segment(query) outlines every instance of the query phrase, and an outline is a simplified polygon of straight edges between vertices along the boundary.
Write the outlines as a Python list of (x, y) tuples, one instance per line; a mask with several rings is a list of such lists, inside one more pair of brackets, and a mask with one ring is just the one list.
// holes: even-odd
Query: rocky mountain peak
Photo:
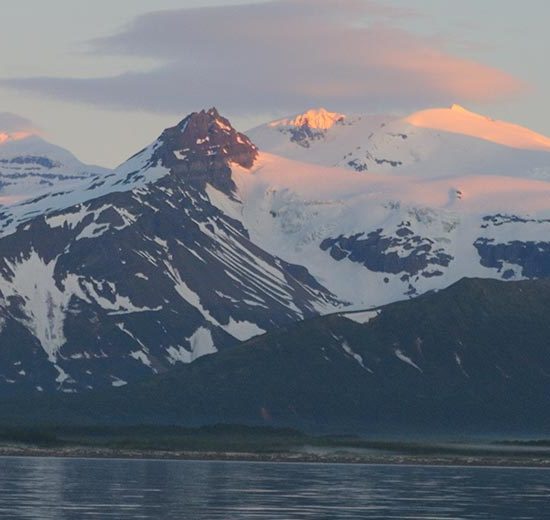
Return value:
[(304, 113), (297, 116), (289, 122), (289, 126), (294, 126), (298, 127), (307, 126), (313, 129), (324, 130), (328, 130), (337, 123), (343, 121), (346, 117), (342, 114), (330, 112), (323, 108), (318, 109), (311, 109)]
[(286, 118), (274, 121), (268, 124), (271, 127), (288, 127), (300, 129), (305, 128), (317, 131), (324, 131), (328, 130), (338, 123), (342, 123), (347, 117), (343, 114), (329, 111), (322, 107), (315, 109), (311, 109), (301, 114), (299, 114), (291, 118)]
[(314, 141), (320, 141), (324, 139), (327, 133), (332, 127), (345, 121), (346, 116), (342, 114), (334, 112), (330, 112), (323, 108), (311, 109), (303, 113), (290, 118), (285, 118), (268, 123), (267, 128), (274, 129), (280, 133), (289, 136), (290, 141), (298, 145), (303, 148), (309, 148)]
[(223, 169), (233, 163), (248, 169), (252, 167), (258, 154), (257, 147), (243, 134), (237, 131), (228, 120), (220, 115), (216, 108), (212, 108), (190, 114), (177, 125), (164, 131), (160, 139), (163, 145), (159, 149), (162, 153), (162, 161), (165, 166), (170, 167), (179, 166), (193, 171), (218, 170)]

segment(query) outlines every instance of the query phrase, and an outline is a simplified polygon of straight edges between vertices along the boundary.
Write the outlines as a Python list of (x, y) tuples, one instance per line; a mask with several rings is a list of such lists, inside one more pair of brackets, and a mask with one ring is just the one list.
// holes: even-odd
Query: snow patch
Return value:
[(240, 341), (245, 341), (253, 337), (264, 334), (266, 331), (255, 324), (247, 321), (238, 321), (231, 318), (228, 325), (222, 326), (224, 330)]
[(342, 316), (357, 323), (361, 324), (365, 324), (380, 315), (381, 311), (379, 310), (373, 310), (369, 311), (356, 312), (343, 314)]
[(242, 220), (242, 212), (243, 208), (241, 203), (229, 197), (222, 192), (213, 187), (211, 184), (206, 184), (206, 188), (205, 190), (212, 205), (221, 211), (226, 215), (238, 221)]
[(362, 356), (354, 352), (351, 348), (348, 343), (344, 341), (342, 345), (343, 350), (350, 356), (355, 359), (360, 366), (367, 371), (372, 374), (373, 372), (372, 370), (365, 365)]
[(12, 298), (11, 305), (19, 305), (22, 312), (15, 314), (17, 320), (21, 323), (37, 338), (51, 361), (55, 361), (57, 353), (66, 340), (63, 330), (65, 316), (73, 293), (61, 285), (61, 290), (56, 282), (55, 275), (56, 259), (47, 262), (41, 258), (37, 252), (32, 250), (26, 258), (19, 258), (12, 260), (5, 259), (7, 273), (0, 278), (0, 292), (5, 300)]
[(112, 380), (111, 385), (114, 387), (121, 387), (127, 385), (127, 382), (115, 376), (111, 376)]
[(199, 327), (191, 337), (187, 339), (189, 341), (191, 349), (191, 361), (193, 361), (200, 357), (217, 352), (210, 330), (204, 327)]
[(406, 355), (399, 349), (395, 349), (394, 352), (397, 358), (407, 364), (411, 366), (420, 372), (423, 373), (422, 369), (416, 364)]

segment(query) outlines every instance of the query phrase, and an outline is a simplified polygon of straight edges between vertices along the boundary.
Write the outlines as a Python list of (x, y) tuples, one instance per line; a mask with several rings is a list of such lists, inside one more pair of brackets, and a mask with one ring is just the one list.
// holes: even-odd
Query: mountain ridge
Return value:
[[(111, 173), (96, 175), (70, 189), (52, 191), (0, 208), (0, 361), (0, 387), (3, 392), (78, 392), (126, 384), (195, 360), (205, 355), (236, 347), (240, 342), (306, 318), (345, 308), (352, 311), (416, 297), (428, 291), (445, 287), (466, 276), (512, 280), (549, 277), (550, 247), (550, 184), (544, 180), (473, 172), (429, 178), (369, 172), (295, 161), (264, 152), (214, 109), (193, 112)], [(335, 123), (332, 128), (358, 130), (346, 120)], [(390, 137), (404, 143), (412, 139), (396, 135)]]
[(58, 190), (71, 189), (88, 180), (95, 177), (99, 178), (110, 173), (109, 169), (93, 165), (86, 165), (81, 162), (68, 150), (48, 142), (37, 134), (24, 132), (17, 134), (15, 138), (0, 139), (0, 204), (3, 200), (8, 203), (44, 194), (53, 189)]
[[(405, 116), (357, 114), (353, 115), (338, 114), (339, 118), (335, 123), (327, 128), (314, 128), (304, 124), (296, 126), (292, 118), (281, 119), (250, 129), (247, 133), (261, 150), (297, 160), (328, 166), (337, 166), (360, 172), (371, 172), (430, 177), (466, 174), (494, 173), (534, 177), (541, 175), (550, 176), (548, 169), (548, 155), (550, 151), (550, 138), (544, 136), (521, 126), (496, 120), (470, 111), (458, 105), (448, 108), (428, 109)], [(307, 113), (294, 119), (307, 123)], [(484, 171), (476, 171), (476, 165), (481, 166)]]
[[(192, 114), (109, 175), (91, 181), (76, 190), (39, 198), (4, 209), (3, 220), (6, 229), (0, 241), (2, 248), (0, 290), (0, 342), (4, 347), (4, 369), (0, 377), (4, 392), (14, 392), (20, 388), (64, 392), (90, 390), (103, 385), (119, 386), (150, 373), (167, 370), (176, 363), (190, 362), (203, 354), (225, 348), (274, 326), (320, 312), (321, 308), (335, 306), (339, 301), (300, 266), (290, 264), (252, 244), (244, 225), (214, 206), (210, 198), (231, 193), (231, 160), (238, 158), (245, 167), (255, 156), (255, 148), (246, 138), (227, 125), (215, 111)], [(193, 138), (193, 158), (175, 156)], [(216, 140), (224, 135), (227, 152)]]

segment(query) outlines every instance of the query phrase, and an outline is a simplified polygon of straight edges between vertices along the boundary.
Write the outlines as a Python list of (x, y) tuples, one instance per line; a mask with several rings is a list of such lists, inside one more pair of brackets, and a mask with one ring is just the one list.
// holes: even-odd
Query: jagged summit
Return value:
[(327, 130), (333, 127), (335, 124), (344, 120), (346, 116), (342, 114), (334, 112), (329, 112), (323, 107), (316, 109), (311, 109), (292, 118), (283, 119), (270, 123), (270, 126), (288, 126), (300, 128), (306, 126), (311, 129), (320, 130)]
[(248, 169), (252, 167), (258, 153), (257, 147), (243, 134), (234, 129), (230, 122), (219, 114), (215, 107), (210, 109), (192, 113), (175, 126), (164, 131), (159, 140), (162, 144), (156, 151), (157, 155), (162, 159), (162, 164), (169, 168), (177, 168), (192, 171), (203, 171), (224, 169), (232, 162)]
[[(269, 131), (274, 131), (282, 135), (289, 136), (290, 141), (302, 148), (308, 149), (316, 142), (323, 141), (328, 132), (336, 125), (343, 122), (346, 116), (335, 112), (330, 112), (323, 108), (311, 109), (301, 114), (288, 118), (273, 121), (262, 127)], [(253, 129), (252, 132), (261, 139), (263, 137), (257, 135), (257, 129)]]

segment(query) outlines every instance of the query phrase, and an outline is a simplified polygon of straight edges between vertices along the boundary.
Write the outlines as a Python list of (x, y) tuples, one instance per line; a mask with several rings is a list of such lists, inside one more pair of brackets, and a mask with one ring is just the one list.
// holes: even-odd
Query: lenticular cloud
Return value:
[(58, 98), (123, 109), (142, 109), (155, 112), (180, 112), (215, 103), (233, 114), (248, 115), (260, 112), (290, 112), (317, 105), (324, 105), (345, 111), (390, 108), (408, 108), (424, 105), (481, 102), (512, 95), (522, 88), (521, 82), (500, 70), (454, 56), (435, 45), (432, 39), (414, 34), (397, 26), (415, 13), (409, 10), (392, 8), (373, 1), (343, 0), (277, 0), (264, 3), (152, 12), (139, 17), (117, 34), (90, 42), (90, 55), (97, 60), (105, 55), (152, 59), (156, 65), (146, 70), (126, 70), (115, 76), (83, 78), (38, 77), (5, 79), (1, 84)]

